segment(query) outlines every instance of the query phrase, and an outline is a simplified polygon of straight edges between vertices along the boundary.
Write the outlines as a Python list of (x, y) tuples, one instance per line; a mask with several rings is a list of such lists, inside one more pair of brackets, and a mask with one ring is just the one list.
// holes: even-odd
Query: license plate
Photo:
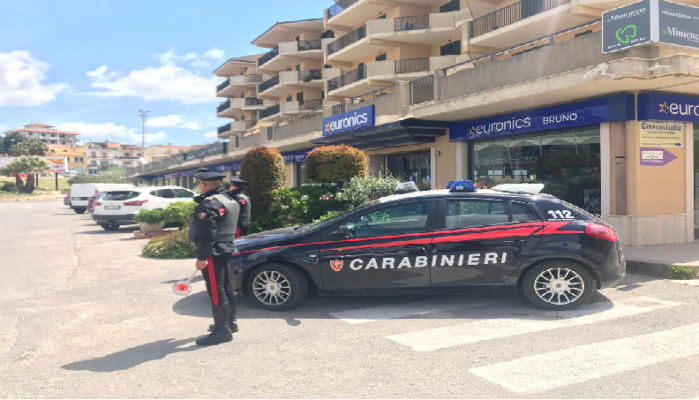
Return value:
[(120, 210), (120, 206), (105, 206), (105, 210)]

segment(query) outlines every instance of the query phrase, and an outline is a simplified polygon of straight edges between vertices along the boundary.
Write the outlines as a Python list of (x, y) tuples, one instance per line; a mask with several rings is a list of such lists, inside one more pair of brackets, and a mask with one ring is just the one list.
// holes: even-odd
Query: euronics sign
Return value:
[(374, 126), (375, 122), (375, 105), (371, 105), (323, 119), (322, 135), (326, 136), (359, 129)]
[(603, 53), (609, 53), (651, 43), (656, 43), (695, 48), (699, 49), (699, 8), (671, 2), (664, 0), (643, 0), (610, 11), (604, 12), (602, 18), (602, 39)]

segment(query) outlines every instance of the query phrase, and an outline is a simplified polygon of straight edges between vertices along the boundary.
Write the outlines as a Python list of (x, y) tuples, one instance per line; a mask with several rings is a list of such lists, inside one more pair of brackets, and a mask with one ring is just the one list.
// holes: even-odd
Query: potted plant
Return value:
[(164, 215), (162, 210), (142, 210), (134, 216), (134, 221), (139, 223), (141, 233), (145, 234), (158, 233), (163, 231), (165, 226), (165, 222)]

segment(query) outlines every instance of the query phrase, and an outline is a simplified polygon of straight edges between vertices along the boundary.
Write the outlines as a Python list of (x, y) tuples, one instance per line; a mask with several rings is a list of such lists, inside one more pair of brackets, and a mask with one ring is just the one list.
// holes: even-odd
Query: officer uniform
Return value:
[[(207, 337), (197, 340), (197, 345), (211, 345), (232, 341), (232, 331), (237, 331), (235, 299), (235, 293), (231, 286), (232, 269), (229, 263), (235, 250), (234, 242), (240, 207), (225, 191), (225, 187), (221, 186), (199, 196), (194, 199), (198, 204), (195, 210), (189, 232), (189, 240), (195, 244), (197, 260), (207, 261), (208, 265), (202, 272), (212, 303), (214, 322), (212, 333)], [(219, 181), (225, 179), (223, 175), (205, 168), (201, 168), (195, 171), (194, 178), (203, 181)]]
[(242, 193), (247, 182), (236, 177), (231, 179), (231, 185), (237, 186), (235, 190), (231, 190), (228, 194), (240, 205), (240, 211), (238, 223), (238, 231), (236, 237), (240, 237), (247, 236), (251, 222), (251, 203), (249, 197)]

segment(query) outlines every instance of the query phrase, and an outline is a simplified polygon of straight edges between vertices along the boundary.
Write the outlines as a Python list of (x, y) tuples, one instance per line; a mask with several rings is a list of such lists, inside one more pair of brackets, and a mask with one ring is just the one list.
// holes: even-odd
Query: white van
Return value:
[(94, 195), (101, 192), (128, 189), (136, 187), (134, 185), (126, 184), (99, 184), (75, 184), (71, 186), (70, 199), (71, 208), (78, 214), (82, 214), (86, 212), (90, 198)]

